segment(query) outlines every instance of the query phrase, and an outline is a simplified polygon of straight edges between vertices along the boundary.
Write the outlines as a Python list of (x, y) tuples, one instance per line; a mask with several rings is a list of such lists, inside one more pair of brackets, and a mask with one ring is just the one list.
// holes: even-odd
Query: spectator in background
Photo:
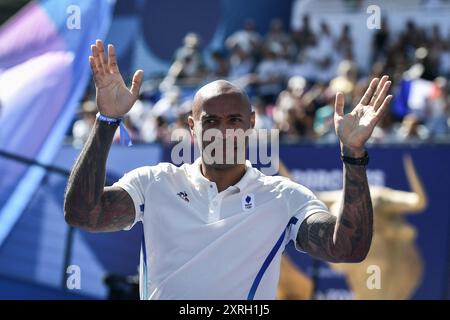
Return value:
[(447, 78), (450, 78), (450, 32), (449, 34), (449, 39), (443, 44), (442, 51), (438, 65), (439, 65), (439, 71), (438, 69), (439, 74)]
[(258, 98), (254, 99), (253, 107), (255, 114), (255, 129), (265, 129), (269, 130), (273, 128), (274, 126), (274, 122), (272, 117), (268, 115), (267, 108), (267, 107), (264, 102), (261, 98), (257, 97)]
[(331, 33), (327, 24), (322, 22), (320, 26), (320, 31), (316, 38), (316, 45), (311, 49), (314, 59), (316, 66), (315, 80), (324, 83), (328, 83), (335, 74), (335, 65), (338, 58), (335, 53), (334, 47), (334, 39)]
[(253, 56), (240, 47), (237, 43), (231, 50), (230, 64), (229, 77), (230, 81), (237, 83), (243, 88), (250, 84), (254, 82), (252, 76), (255, 66), (255, 60)]
[(314, 80), (316, 82), (326, 84), (335, 76), (336, 72), (335, 62), (330, 55), (328, 57), (318, 60), (315, 61), (315, 71), (316, 69)]
[(281, 138), (289, 140), (295, 140), (301, 137), (306, 138), (313, 138), (313, 119), (314, 113), (312, 101), (305, 94), (307, 82), (304, 78), (296, 76), (289, 79), (287, 89), (280, 93), (276, 106), (273, 111), (273, 116), (278, 128), (281, 132)]
[[(135, 139), (141, 139), (145, 142), (170, 142), (170, 133), (185, 126), (184, 119), (191, 106), (191, 100), (181, 100), (181, 96), (189, 96), (189, 86), (196, 86), (207, 77), (212, 78), (226, 78), (245, 89), (253, 99), (257, 122), (256, 126), (262, 128), (280, 128), (282, 140), (295, 142), (304, 139), (316, 139), (321, 142), (335, 142), (332, 119), (333, 107), (330, 101), (338, 90), (344, 92), (347, 105), (354, 105), (353, 101), (359, 101), (368, 83), (367, 79), (388, 73), (399, 90), (395, 97), (401, 97), (390, 115), (386, 116), (375, 129), (370, 141), (376, 143), (445, 140), (450, 141), (449, 98), (448, 82), (444, 84), (450, 76), (450, 33), (446, 40), (437, 25), (430, 28), (421, 28), (411, 20), (406, 23), (402, 33), (393, 33), (389, 28), (387, 20), (383, 15), (382, 28), (373, 33), (371, 58), (374, 62), (368, 75), (360, 74), (353, 57), (353, 41), (349, 25), (343, 25), (338, 40), (327, 23), (322, 22), (318, 31), (311, 29), (309, 16), (304, 15), (302, 27), (291, 34), (287, 33), (279, 19), (272, 20), (267, 34), (262, 38), (255, 30), (255, 24), (247, 19), (243, 30), (237, 31), (227, 38), (224, 45), (228, 52), (214, 51), (211, 55), (212, 62), (209, 70), (205, 70), (200, 50), (200, 41), (197, 35), (190, 33), (186, 35), (183, 46), (176, 52), (174, 62), (155, 97), (159, 98), (155, 105), (143, 99), (136, 102), (126, 121), (130, 128), (135, 128)], [(82, 132), (88, 133), (95, 119), (95, 113), (86, 112), (73, 128), (74, 144), (81, 146), (87, 138)]]
[(379, 122), (375, 128), (371, 137), (369, 140), (370, 143), (389, 143), (396, 142), (397, 138), (396, 137), (396, 133), (399, 127), (399, 124), (395, 124), (393, 117), (391, 112), (387, 112)]
[(310, 22), (309, 15), (304, 15), (302, 19), (302, 27), (298, 30), (293, 32), (292, 36), (295, 43), (299, 49), (299, 50), (303, 50), (309, 46), (314, 46), (316, 42), (315, 35), (311, 27), (310, 26)]
[(351, 34), (351, 28), (349, 24), (344, 24), (342, 28), (340, 36), (338, 38), (336, 44), (335, 42), (335, 47), (340, 58), (341, 59), (348, 59), (348, 57), (352, 57), (353, 55), (353, 40)]
[(427, 128), (424, 126), (416, 115), (411, 113), (406, 115), (403, 120), (400, 127), (397, 132), (395, 138), (397, 142), (414, 142), (416, 143), (428, 139), (429, 135)]
[(337, 76), (330, 81), (330, 89), (334, 92), (341, 92), (345, 95), (347, 99), (353, 99), (352, 95), (355, 89), (356, 82), (357, 76), (357, 68), (355, 64), (348, 60), (343, 60), (345, 61), (341, 61), (338, 67)]
[(149, 112), (151, 112), (152, 104), (144, 99), (142, 94), (141, 94), (127, 115), (129, 116), (131, 121), (134, 125), (139, 131), (141, 130), (144, 122)]
[(232, 50), (238, 46), (246, 55), (258, 56), (261, 46), (262, 42), (262, 38), (260, 34), (255, 30), (255, 25), (254, 21), (250, 19), (246, 19), (244, 25), (244, 29), (236, 31), (227, 38), (225, 42), (226, 47), (230, 50)]
[(152, 143), (159, 142), (164, 144), (168, 144), (172, 141), (170, 139), (171, 137), (168, 124), (164, 117), (160, 116), (154, 117), (149, 115), (146, 119), (142, 128), (141, 135), (143, 141), (147, 143)]
[(73, 143), (74, 148), (81, 148), (87, 140), (93, 126), (95, 122), (97, 110), (96, 104), (93, 101), (89, 100), (83, 103), (81, 107), (81, 119), (77, 120), (74, 124), (72, 129)]
[(210, 73), (211, 80), (222, 78), (227, 78), (229, 74), (229, 64), (228, 60), (226, 56), (223, 52), (219, 50), (214, 50), (211, 55), (211, 59), (213, 64)]
[[(383, 62), (378, 62), (373, 64), (371, 69), (368, 75), (359, 78), (355, 78), (354, 87), (351, 97), (353, 103), (356, 101), (360, 101), (366, 89), (369, 84), (371, 79), (377, 77), (381, 78), (385, 72), (384, 70), (385, 66)], [(385, 121), (384, 122), (380, 120), (379, 125), (382, 123), (388, 124), (392, 124), (392, 121), (389, 122)], [(348, 110), (343, 110), (346, 111)]]
[(449, 94), (447, 88), (448, 83), (446, 79), (442, 77), (439, 77), (434, 80), (430, 97), (426, 100), (426, 122), (425, 124), (428, 130), (430, 137), (433, 138), (442, 139), (446, 137), (449, 131), (448, 127), (447, 122), (449, 118)]
[(283, 142), (293, 143), (297, 143), (302, 140), (306, 140), (308, 137), (307, 133), (309, 128), (308, 129), (308, 124), (305, 114), (302, 110), (296, 109), (288, 109), (288, 115), (287, 120), (280, 129), (280, 136)]
[[(142, 141), (139, 130), (136, 127), (132, 121), (129, 115), (128, 114), (124, 116), (123, 120), (123, 124), (124, 124), (126, 128), (132, 143), (139, 143)], [(116, 144), (120, 144), (120, 130), (116, 130), (115, 134), (113, 138), (113, 143)]]
[(300, 109), (304, 108), (303, 103), (303, 98), (306, 88), (307, 83), (305, 79), (299, 76), (294, 76), (289, 79), (288, 84), (286, 90), (282, 91), (279, 95), (277, 100), (276, 105), (273, 111), (273, 116), (276, 122), (281, 126), (283, 126), (282, 124), (287, 121), (288, 114), (288, 110), (297, 108)]
[(312, 58), (314, 53), (314, 49), (305, 48), (305, 49), (299, 51), (296, 61), (290, 65), (287, 75), (289, 77), (299, 76), (306, 79), (307, 81), (311, 82), (315, 81), (316, 77), (317, 70)]
[(169, 124), (175, 121), (178, 115), (179, 109), (181, 105), (181, 93), (179, 88), (174, 86), (170, 90), (165, 92), (160, 100), (157, 102), (155, 104), (151, 110), (151, 115), (154, 117), (163, 117)]
[(314, 120), (314, 131), (319, 142), (326, 143), (334, 143), (338, 141), (335, 133), (334, 124), (334, 103), (335, 95), (333, 91), (329, 90), (325, 96), (327, 103), (323, 106), (319, 108), (316, 112)]
[[(425, 61), (427, 70), (426, 74), (429, 74), (429, 79), (432, 80), (436, 78), (439, 74), (440, 64), (444, 46), (445, 46), (445, 42), (441, 34), (440, 29), (438, 25), (433, 25), (430, 38), (427, 42), (428, 54)], [(427, 75), (424, 76), (427, 77)]]
[(406, 22), (405, 29), (399, 34), (397, 49), (405, 55), (406, 59), (414, 59), (415, 50), (422, 45), (424, 41), (422, 38), (423, 34), (417, 27), (413, 20), (409, 20)]
[(194, 86), (198, 85), (202, 82), (205, 75), (205, 67), (200, 49), (200, 39), (198, 35), (194, 33), (188, 33), (184, 39), (184, 45), (175, 52), (175, 59), (161, 85), (161, 90), (164, 91), (169, 90), (173, 85)]
[(388, 46), (390, 38), (390, 32), (388, 23), (386, 18), (383, 16), (381, 23), (381, 28), (376, 31), (373, 37), (372, 42), (372, 63), (376, 63), (378, 61), (385, 61), (387, 53)]
[(278, 95), (282, 90), (284, 81), (289, 67), (285, 58), (283, 58), (283, 48), (277, 43), (272, 43), (270, 47), (265, 48), (263, 57), (256, 70), (258, 86), (258, 94), (266, 104), (274, 104)]
[(273, 19), (271, 22), (269, 31), (265, 38), (264, 47), (269, 48), (275, 44), (281, 46), (282, 50), (281, 56), (288, 59), (291, 55), (295, 54), (295, 50), (293, 48), (293, 44), (290, 37), (284, 30), (283, 22), (279, 19)]
[(305, 92), (304, 97), (304, 101), (306, 105), (308, 105), (312, 112), (325, 105), (328, 103), (328, 94), (330, 90), (328, 84), (324, 83), (315, 83), (309, 90)]
[(325, 22), (321, 22), (320, 27), (320, 31), (317, 36), (316, 40), (316, 44), (314, 50), (316, 59), (321, 60), (328, 59), (328, 58), (332, 59), (333, 57), (334, 47), (335, 41), (328, 26)]
[(169, 126), (169, 132), (171, 139), (173, 136), (174, 140), (175, 141), (169, 141), (172, 143), (176, 143), (177, 141), (188, 142), (190, 144), (194, 143), (191, 134), (188, 123), (188, 117), (191, 113), (190, 109), (189, 112), (185, 113), (179, 113), (176, 120), (173, 124)]

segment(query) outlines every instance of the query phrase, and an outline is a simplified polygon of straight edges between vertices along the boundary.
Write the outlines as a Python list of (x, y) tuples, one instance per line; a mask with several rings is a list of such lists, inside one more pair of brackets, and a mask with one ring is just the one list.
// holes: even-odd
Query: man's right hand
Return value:
[(91, 67), (96, 88), (96, 94), (97, 106), (100, 113), (106, 116), (114, 118), (121, 118), (129, 111), (139, 96), (139, 92), (143, 76), (143, 70), (137, 70), (133, 77), (131, 89), (127, 88), (119, 71), (116, 59), (115, 50), (112, 44), (108, 44), (108, 60), (106, 60), (105, 50), (101, 40), (97, 40), (95, 45), (91, 45), (92, 55), (88, 57)]

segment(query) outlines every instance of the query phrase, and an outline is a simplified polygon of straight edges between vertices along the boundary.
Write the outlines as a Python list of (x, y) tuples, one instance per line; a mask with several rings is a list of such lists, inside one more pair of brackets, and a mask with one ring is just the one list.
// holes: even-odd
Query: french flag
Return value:
[[(0, 150), (38, 160), (43, 163), (50, 163), (59, 149), (90, 79), (90, 69), (88, 61), (90, 46), (98, 38), (104, 38), (109, 28), (114, 3), (110, 0), (34, 0), (27, 5), (0, 28)], [(0, 157), (0, 245), (7, 236), (46, 173), (42, 168), (30, 167)]]
[(427, 100), (431, 97), (433, 90), (433, 82), (431, 81), (419, 78), (411, 79), (404, 77), (400, 82), (395, 95), (393, 108), (392, 113), (399, 118), (403, 118), (405, 116), (409, 113), (413, 112), (419, 115), (424, 114), (427, 102)]

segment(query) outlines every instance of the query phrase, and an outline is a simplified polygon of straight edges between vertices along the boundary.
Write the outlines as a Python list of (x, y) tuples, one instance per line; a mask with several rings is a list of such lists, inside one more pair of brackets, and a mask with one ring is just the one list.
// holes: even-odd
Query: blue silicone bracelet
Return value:
[(97, 113), (97, 118), (101, 121), (109, 123), (107, 124), (115, 123), (113, 124), (118, 124), (120, 128), (120, 141), (121, 145), (125, 145), (130, 146), (132, 145), (132, 142), (128, 132), (123, 123), (123, 119), (121, 118), (113, 118), (100, 114), (102, 113)]

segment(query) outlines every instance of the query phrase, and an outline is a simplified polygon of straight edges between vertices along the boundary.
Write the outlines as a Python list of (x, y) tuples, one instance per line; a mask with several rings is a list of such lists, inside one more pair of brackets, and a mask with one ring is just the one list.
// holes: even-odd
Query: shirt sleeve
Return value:
[(288, 188), (287, 196), (288, 200), (288, 206), (290, 221), (289, 227), (287, 229), (287, 243), (291, 240), (293, 241), (297, 250), (303, 252), (297, 245), (297, 235), (301, 224), (306, 218), (313, 214), (321, 212), (329, 213), (329, 210), (325, 204), (315, 196), (313, 192), (304, 186), (295, 183)]
[(149, 187), (153, 181), (153, 175), (150, 167), (142, 167), (133, 170), (125, 174), (123, 177), (113, 184), (113, 186), (121, 187), (123, 189), (129, 194), (133, 201), (135, 209), (135, 218), (132, 224), (122, 230), (130, 230), (138, 221), (142, 221), (144, 212), (146, 192)]

